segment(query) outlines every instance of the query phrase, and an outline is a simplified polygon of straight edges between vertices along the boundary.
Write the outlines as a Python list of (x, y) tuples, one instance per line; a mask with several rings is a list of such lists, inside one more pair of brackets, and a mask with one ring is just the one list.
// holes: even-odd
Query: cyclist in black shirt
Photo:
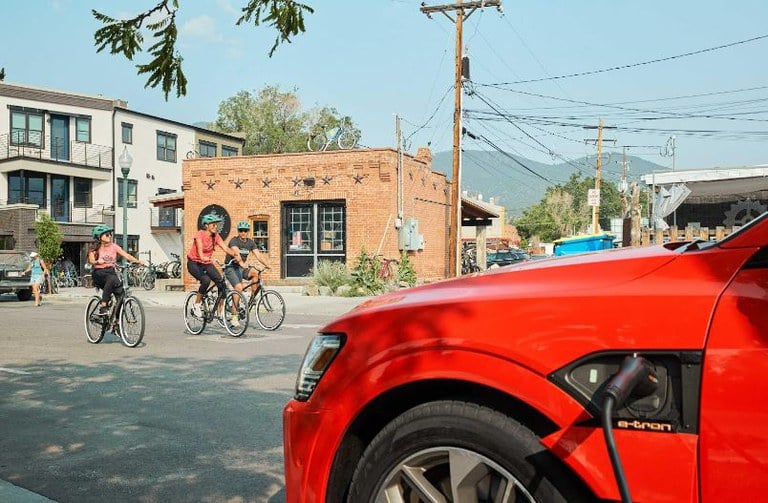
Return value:
[(257, 261), (262, 264), (265, 268), (269, 268), (253, 239), (248, 237), (248, 233), (251, 228), (249, 221), (240, 221), (237, 225), (237, 235), (229, 241), (228, 246), (240, 255), (240, 261), (233, 255), (227, 255), (224, 271), (227, 279), (237, 291), (243, 291), (243, 286), (242, 282), (245, 280), (253, 283), (250, 294), (253, 294), (258, 289), (258, 275), (253, 266), (243, 267), (238, 266), (240, 262), (244, 263), (252, 252), (255, 256)]

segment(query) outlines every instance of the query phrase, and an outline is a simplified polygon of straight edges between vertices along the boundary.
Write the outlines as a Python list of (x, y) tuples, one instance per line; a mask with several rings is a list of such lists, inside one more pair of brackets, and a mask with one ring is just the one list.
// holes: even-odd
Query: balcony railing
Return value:
[(18, 131), (0, 135), (0, 160), (18, 158), (26, 158), (67, 163), (83, 166), (105, 168), (113, 168), (112, 147), (74, 141), (63, 141), (57, 138), (33, 132)]
[[(36, 218), (39, 219), (42, 214), (48, 214), (55, 222), (66, 223), (91, 224), (111, 222), (113, 213), (111, 206), (101, 205), (95, 205), (88, 207), (76, 206), (73, 202), (65, 203), (58, 203), (46, 208), (38, 208)], [(106, 218), (108, 212), (110, 219)]]

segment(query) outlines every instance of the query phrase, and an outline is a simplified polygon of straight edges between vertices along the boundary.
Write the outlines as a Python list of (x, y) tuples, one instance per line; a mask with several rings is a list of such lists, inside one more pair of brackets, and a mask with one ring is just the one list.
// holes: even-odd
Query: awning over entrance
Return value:
[(174, 192), (172, 193), (160, 195), (150, 198), (149, 201), (155, 207), (165, 208), (184, 209), (184, 192)]
[(462, 206), (461, 214), (462, 220), (462, 226), (490, 226), (491, 224), (490, 218), (498, 218), (500, 214), (476, 200), (466, 198), (462, 198), (461, 202)]

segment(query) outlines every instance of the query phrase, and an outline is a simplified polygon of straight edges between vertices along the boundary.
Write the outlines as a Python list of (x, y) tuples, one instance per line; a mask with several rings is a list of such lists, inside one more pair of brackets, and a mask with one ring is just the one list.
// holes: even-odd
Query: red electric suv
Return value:
[(719, 242), (699, 241), (605, 251), (537, 261), (396, 292), (372, 299), (324, 327), (310, 344), (298, 375), (295, 397), (284, 408), (285, 491), (289, 503), (597, 501), (680, 502), (760, 501), (768, 494), (768, 217), (766, 213)]

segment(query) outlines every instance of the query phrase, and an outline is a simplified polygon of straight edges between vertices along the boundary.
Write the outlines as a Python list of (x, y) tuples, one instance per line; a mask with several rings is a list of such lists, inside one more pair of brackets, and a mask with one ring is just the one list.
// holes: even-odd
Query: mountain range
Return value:
[[(473, 196), (480, 194), (485, 202), (494, 197), (494, 202), (506, 208), (509, 216), (519, 216), (527, 208), (542, 201), (547, 188), (566, 183), (573, 173), (581, 174), (582, 178), (595, 177), (596, 167), (596, 156), (590, 156), (553, 164), (542, 163), (509, 153), (493, 152), (477, 150), (464, 150), (462, 158), (461, 190)], [(666, 167), (635, 156), (627, 155), (627, 182), (640, 181), (640, 177), (653, 171), (666, 170)], [(622, 177), (622, 154), (604, 155), (602, 156), (601, 177), (602, 183), (619, 183)], [(433, 154), (432, 169), (452, 179), (452, 151), (441, 151)]]

